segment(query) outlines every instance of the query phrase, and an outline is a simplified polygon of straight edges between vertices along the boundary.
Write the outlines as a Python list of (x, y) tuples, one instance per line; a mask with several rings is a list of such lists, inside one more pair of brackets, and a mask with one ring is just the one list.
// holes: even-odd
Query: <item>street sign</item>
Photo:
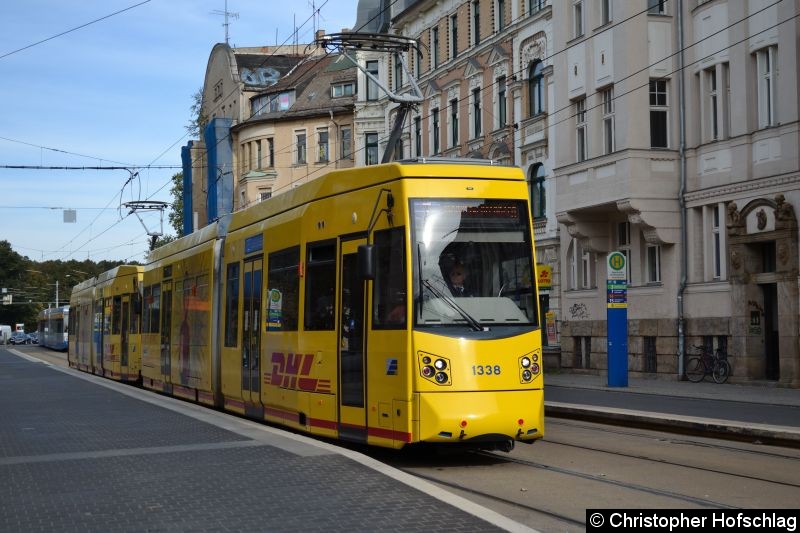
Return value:
[(627, 258), (623, 253), (616, 251), (608, 254), (607, 263), (607, 331), (608, 377), (608, 387), (624, 387), (628, 386), (627, 317)]
[(627, 280), (626, 257), (622, 252), (612, 252), (608, 254), (607, 265), (607, 280)]

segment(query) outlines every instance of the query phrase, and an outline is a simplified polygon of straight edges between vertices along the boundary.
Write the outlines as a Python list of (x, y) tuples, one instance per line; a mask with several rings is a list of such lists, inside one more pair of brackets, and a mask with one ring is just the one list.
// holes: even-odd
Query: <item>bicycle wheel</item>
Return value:
[(695, 383), (702, 381), (706, 373), (705, 366), (702, 361), (700, 357), (694, 357), (689, 359), (685, 369), (685, 373), (688, 380)]
[(712, 376), (716, 384), (720, 384), (725, 383), (730, 375), (731, 369), (729, 362), (726, 360), (717, 360), (714, 365), (712, 372)]

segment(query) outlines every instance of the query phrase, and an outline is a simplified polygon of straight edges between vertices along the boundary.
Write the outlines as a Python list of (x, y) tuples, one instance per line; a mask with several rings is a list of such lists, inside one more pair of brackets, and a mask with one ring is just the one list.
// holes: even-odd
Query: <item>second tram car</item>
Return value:
[[(425, 442), (510, 450), (516, 441), (531, 442), (544, 436), (542, 356), (532, 225), (525, 177), (519, 169), (461, 160), (403, 162), (337, 171), (227, 217), (154, 251), (143, 273), (141, 324), (142, 381), (145, 387), (317, 435), (394, 448)], [(95, 297), (94, 324), (114, 321), (114, 302)], [(76, 361), (90, 331), (96, 336), (96, 327), (76, 327)], [(83, 284), (76, 287), (72, 297), (81, 298)]]
[(70, 366), (120, 381), (139, 382), (141, 374), (141, 345), (140, 320), (142, 303), (141, 292), (141, 282), (144, 268), (140, 266), (122, 265), (75, 286), (70, 299), (74, 317), (71, 331), (70, 348), (68, 358)]

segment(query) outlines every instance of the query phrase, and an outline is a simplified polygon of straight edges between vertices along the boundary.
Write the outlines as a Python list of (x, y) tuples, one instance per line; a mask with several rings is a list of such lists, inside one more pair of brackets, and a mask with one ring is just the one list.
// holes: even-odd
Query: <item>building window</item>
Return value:
[(417, 79), (421, 76), (422, 72), (422, 66), (423, 58), (421, 48), (417, 48), (415, 54), (415, 75)]
[(586, 160), (588, 156), (586, 121), (586, 98), (580, 98), (574, 102), (576, 122), (576, 141), (577, 161), (581, 162)]
[(529, 182), (532, 213), (535, 220), (546, 216), (545, 176), (544, 167), (541, 163), (536, 163), (530, 170)]
[(542, 9), (543, 9), (545, 0), (529, 0), (529, 14), (533, 14), (536, 13)]
[(331, 96), (334, 97), (352, 96), (354, 93), (354, 83), (349, 82), (347, 83), (343, 83), (332, 85), (331, 90)]
[(612, 9), (612, 0), (601, 0), (601, 21), (603, 25), (607, 24), (613, 20)]
[(259, 201), (263, 201), (268, 199), (271, 198), (271, 189), (264, 189), (258, 191), (259, 197)]
[(458, 27), (457, 14), (455, 14), (450, 17), (450, 58), (452, 59), (456, 57), (458, 53)]
[(262, 141), (257, 139), (256, 144), (256, 149), (257, 159), (256, 164), (257, 162), (256, 168), (261, 170), (262, 166), (263, 157), (262, 146)]
[(629, 285), (631, 282), (631, 229), (630, 222), (626, 221), (617, 224), (617, 251), (621, 252), (625, 257), (626, 265), (626, 278)]
[(758, 85), (757, 89), (758, 105), (758, 122), (760, 128), (776, 125), (775, 119), (776, 87), (774, 75), (776, 63), (777, 47), (772, 46), (756, 52), (757, 68), (758, 75), (757, 80)]
[(667, 80), (651, 80), (649, 84), (650, 94), (650, 121), (651, 147), (656, 148), (668, 148), (668, 107)]
[(270, 139), (267, 139), (268, 148), (269, 166), (270, 168), (274, 168), (275, 164), (275, 160), (274, 158), (275, 154), (274, 149), (274, 139), (272, 138), (268, 138)]
[(495, 21), (495, 27), (498, 32), (503, 31), (505, 27), (505, 0), (496, 0)]
[(614, 101), (613, 88), (608, 88), (601, 91), (601, 95), (603, 104), (603, 132), (604, 154), (610, 154), (615, 150), (614, 137)]
[(432, 143), (433, 149), (431, 153), (435, 155), (439, 153), (440, 149), (440, 138), (439, 109), (438, 108), (431, 110), (432, 128)]
[(571, 241), (567, 251), (567, 262), (569, 266), (569, 288), (573, 290), (588, 289), (593, 288), (595, 283), (595, 275), (594, 254), (581, 248), (578, 240), (573, 238)]
[(306, 133), (296, 133), (296, 164), (306, 164)]
[(343, 127), (341, 130), (341, 159), (352, 159), (352, 129), (349, 127)]
[(506, 97), (506, 76), (501, 76), (496, 81), (498, 93), (497, 108), (497, 116), (498, 120), (497, 129), (501, 128), (505, 126), (507, 122), (507, 113), (506, 108), (507, 104)]
[(573, 17), (573, 26), (574, 32), (573, 37), (576, 38), (583, 36), (584, 32), (584, 21), (583, 4), (583, 0), (573, 0), (573, 7), (572, 11)]
[(329, 150), (328, 133), (327, 129), (318, 131), (318, 162), (329, 162)]
[(378, 155), (378, 133), (367, 133), (365, 136), (366, 157), (365, 162), (366, 165), (374, 165), (379, 163)]
[(422, 136), (421, 121), (421, 117), (418, 116), (414, 118), (414, 136), (415, 156), (422, 156)]
[(586, 250), (582, 250), (581, 259), (581, 287), (585, 289), (594, 288), (594, 254)]
[(404, 144), (402, 138), (396, 140), (394, 147), (394, 160), (397, 161), (404, 159)]
[(721, 279), (722, 273), (722, 253), (720, 223), (720, 210), (719, 205), (714, 205), (712, 208), (712, 222), (711, 226), (712, 236), (713, 278), (717, 280)]
[(544, 112), (543, 91), (543, 63), (537, 60), (531, 63), (528, 70), (529, 113), (530, 118)]
[(451, 141), (450, 146), (453, 147), (457, 146), (459, 141), (458, 138), (459, 127), (458, 120), (458, 99), (454, 99), (450, 101), (450, 139)]
[(399, 53), (395, 53), (393, 58), (394, 70), (394, 85), (395, 91), (399, 91), (403, 84), (403, 74), (401, 61), (399, 55)]
[(481, 88), (476, 88), (472, 90), (472, 95), (473, 103), (472, 101), (473, 123), (473, 138), (476, 138), (480, 136), (482, 132), (481, 90)]
[[(367, 76), (367, 82), (366, 100), (370, 101), (374, 101), (378, 99), (378, 87), (377, 83)], [(379, 79), (379, 63), (376, 59), (371, 61), (366, 61), (366, 71), (376, 79)]]
[(473, 32), (473, 45), (477, 46), (480, 42), (480, 4), (479, 0), (475, 0), (472, 2)]
[(437, 68), (439, 63), (439, 27), (433, 27), (431, 33), (431, 69)]
[(667, 0), (648, 0), (648, 14), (664, 15), (668, 13), (666, 9)]
[(661, 283), (661, 246), (648, 244), (646, 250), (646, 257), (647, 279), (648, 283)]

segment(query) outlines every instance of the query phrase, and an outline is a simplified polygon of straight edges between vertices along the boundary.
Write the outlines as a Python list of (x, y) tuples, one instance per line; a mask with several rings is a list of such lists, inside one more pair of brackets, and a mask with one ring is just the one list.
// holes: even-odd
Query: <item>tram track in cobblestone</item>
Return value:
[(512, 463), (540, 470), (544, 470), (562, 475), (596, 482), (634, 491), (676, 500), (706, 508), (732, 509), (737, 510), (742, 508), (720, 502), (647, 486), (638, 484), (611, 479), (603, 475), (591, 474), (571, 469), (549, 465), (534, 461), (500, 455), (494, 452), (478, 451), (473, 454), (494, 459), (500, 462)]
[(586, 523), (552, 511), (522, 503), (487, 492), (476, 489), (466, 485), (443, 480), (434, 476), (425, 475), (413, 470), (400, 467), (395, 467), (410, 475), (450, 489), (455, 489), (476, 496), (489, 499), (496, 502), (529, 512), (538, 513), (553, 519), (563, 522), (572, 526), (577, 526), (585, 529)]

